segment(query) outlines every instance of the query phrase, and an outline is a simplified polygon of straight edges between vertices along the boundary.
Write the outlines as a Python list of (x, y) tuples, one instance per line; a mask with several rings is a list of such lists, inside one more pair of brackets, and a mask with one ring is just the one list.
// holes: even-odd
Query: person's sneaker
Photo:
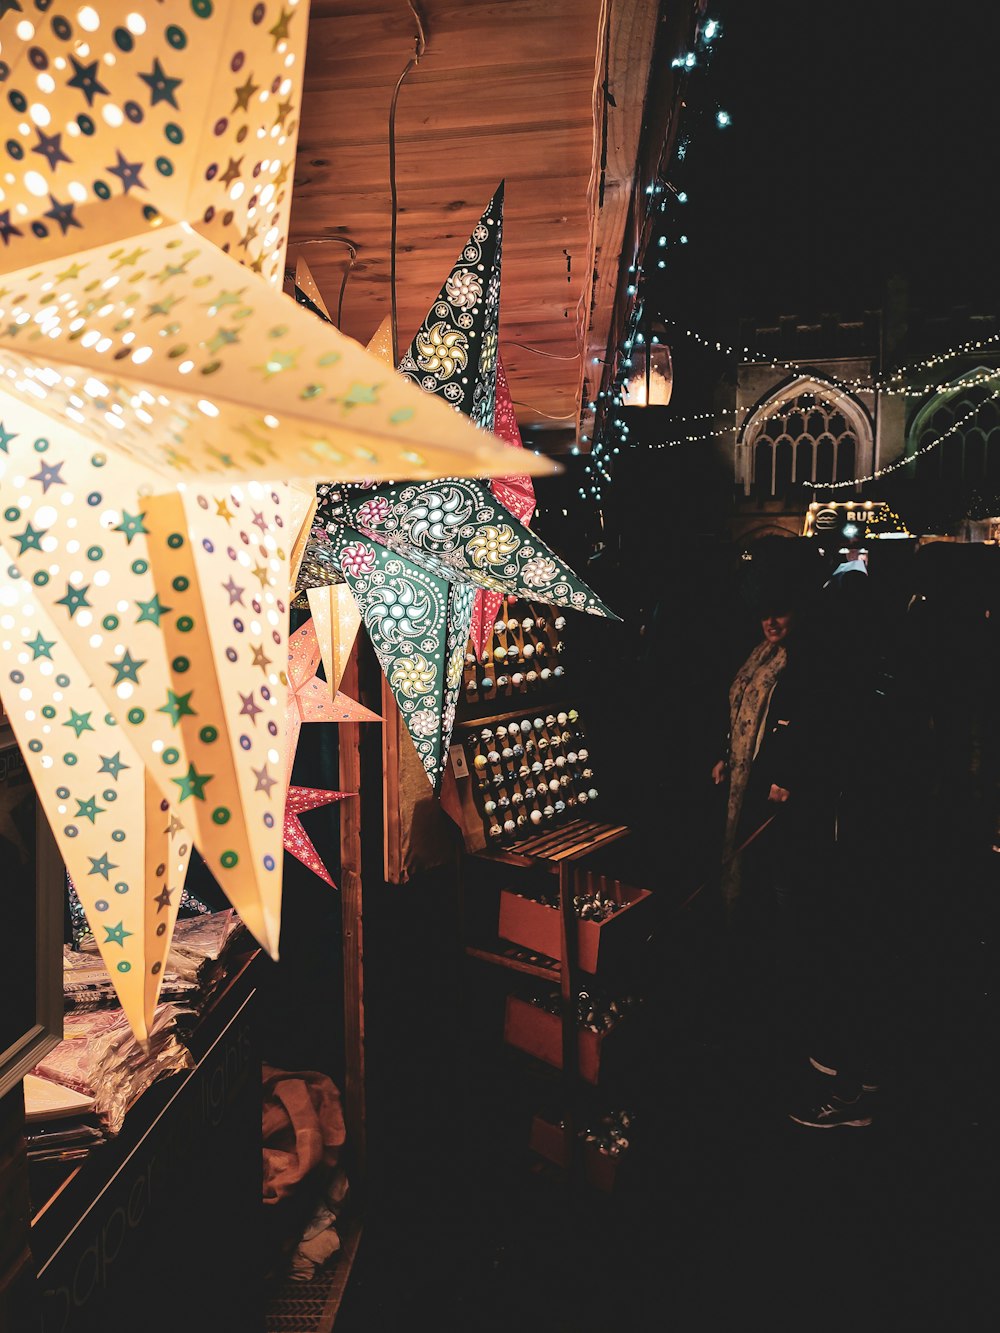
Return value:
[(870, 1105), (866, 1100), (866, 1094), (862, 1092), (852, 1100), (843, 1099), (835, 1095), (829, 1102), (810, 1108), (801, 1112), (790, 1112), (789, 1117), (796, 1123), (807, 1127), (826, 1128), (843, 1126), (850, 1127), (863, 1127), (872, 1124)]
[[(818, 1061), (814, 1057), (810, 1056), (807, 1061), (813, 1070), (825, 1076), (833, 1078), (839, 1077), (839, 1070)], [(862, 1082), (860, 1086), (862, 1093), (874, 1093), (879, 1091), (879, 1085), (871, 1083)]]
[(811, 1056), (807, 1058), (810, 1065), (816, 1072), (835, 1078), (838, 1074), (838, 1070), (822, 1063)]

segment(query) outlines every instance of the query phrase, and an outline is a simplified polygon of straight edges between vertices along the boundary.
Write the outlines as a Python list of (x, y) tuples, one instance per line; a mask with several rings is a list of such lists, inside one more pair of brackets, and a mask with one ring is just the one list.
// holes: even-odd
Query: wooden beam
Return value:
[[(339, 724), (339, 779), (341, 790), (359, 793), (357, 799), (343, 801), (340, 806), (341, 895), (345, 1056), (344, 1099), (345, 1116), (355, 1167), (354, 1180), (363, 1185), (367, 1156), (365, 1070), (364, 962), (361, 835), (362, 797), (360, 750), (360, 724), (353, 722)], [(351, 698), (358, 698), (358, 663), (356, 642), (344, 671), (341, 687)]]
[(582, 361), (578, 382), (578, 404), (583, 404), (578, 419), (578, 431), (592, 436), (592, 417), (584, 404), (597, 396), (612, 335), (614, 313), (630, 211), (637, 184), (639, 152), (661, 0), (617, 0), (609, 9), (606, 43), (600, 54), (604, 74), (598, 80), (594, 109), (595, 135), (595, 167), (589, 192), (592, 226), (590, 283), (587, 295), (588, 316)]

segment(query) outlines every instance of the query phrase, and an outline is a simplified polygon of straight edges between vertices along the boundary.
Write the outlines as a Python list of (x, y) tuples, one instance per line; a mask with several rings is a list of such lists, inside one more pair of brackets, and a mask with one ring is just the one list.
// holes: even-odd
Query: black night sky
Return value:
[[(879, 308), (888, 279), (904, 277), (912, 304), (941, 309), (967, 304), (983, 314), (1000, 308), (996, 156), (1000, 117), (995, 90), (996, 8), (987, 1), (928, 9), (898, 0), (843, 0), (827, 4), (774, 0), (754, 4), (723, 0), (708, 9), (724, 27), (706, 68), (688, 76), (686, 129), (692, 140), (684, 162), (672, 162), (668, 178), (689, 194), (689, 203), (670, 208), (668, 232), (688, 234), (689, 244), (669, 249), (660, 308), (709, 333), (738, 316), (810, 315)], [(717, 105), (731, 113), (731, 127), (720, 131), (713, 124)]]

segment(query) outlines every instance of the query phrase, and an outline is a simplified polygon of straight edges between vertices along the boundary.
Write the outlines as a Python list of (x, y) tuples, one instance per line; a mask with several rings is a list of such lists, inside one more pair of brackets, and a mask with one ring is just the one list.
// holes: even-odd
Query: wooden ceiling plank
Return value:
[[(593, 263), (599, 259), (599, 280), (610, 267), (616, 231), (619, 254), (624, 219), (598, 219), (596, 193), (587, 191), (600, 144), (594, 97), (603, 54), (599, 26), (603, 0), (423, 0), (428, 49), (401, 89), (396, 120), (398, 319), (401, 343), (418, 327), (469, 231), (502, 177), (506, 182), (501, 344), (522, 423), (554, 427), (553, 418), (574, 417), (579, 401), (583, 357), (577, 314), (590, 303)], [(343, 330), (365, 341), (389, 308), (389, 198), (387, 122), (391, 92), (414, 48), (415, 23), (403, 0), (314, 0), (288, 256), (304, 254), (331, 309), (336, 306), (348, 258), (343, 244), (303, 246), (310, 237), (348, 238), (358, 249), (344, 292)], [(638, 107), (616, 125), (608, 173), (624, 182), (635, 168), (628, 133), (636, 116), (641, 124), (640, 58), (626, 59), (626, 47), (652, 48), (647, 19), (657, 0), (615, 0), (612, 54), (615, 101)], [(592, 339), (611, 291), (606, 279), (596, 285)], [(619, 192), (608, 191), (614, 212), (620, 211)]]
[(621, 0), (613, 6), (606, 77), (615, 104), (607, 107), (607, 160), (603, 184), (603, 199), (591, 200), (596, 222), (593, 247), (592, 284), (588, 293), (589, 314), (584, 355), (579, 370), (577, 403), (581, 405), (596, 391), (607, 352), (627, 219), (636, 171), (660, 5), (659, 0)]

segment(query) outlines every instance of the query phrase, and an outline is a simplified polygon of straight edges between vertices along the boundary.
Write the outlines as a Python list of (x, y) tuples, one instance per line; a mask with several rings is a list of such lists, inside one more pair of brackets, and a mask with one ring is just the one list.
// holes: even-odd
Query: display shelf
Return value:
[(452, 761), (462, 805), (462, 824), (467, 850), (474, 851), (484, 848), (545, 848), (550, 835), (578, 825), (590, 830), (604, 825), (591, 817), (591, 807), (602, 798), (590, 757), (589, 741), (577, 706), (559, 704), (548, 706), (528, 706), (522, 711), (498, 714), (455, 726)]
[(465, 953), (469, 957), (541, 979), (558, 981), (560, 973), (559, 964), (555, 959), (534, 963), (518, 959), (502, 949), (503, 940), (496, 947), (489, 949), (471, 945), (465, 945)]
[[(594, 903), (599, 917), (581, 915), (587, 908), (577, 911), (577, 958), (579, 970), (591, 974), (606, 971), (627, 960), (648, 932), (652, 896), (649, 891), (624, 885), (618, 880), (611, 881), (607, 891), (592, 888), (592, 877), (584, 874), (581, 885), (587, 903)], [(502, 939), (562, 961), (558, 902), (548, 900), (542, 901), (506, 888), (500, 895), (498, 932)]]
[[(503, 1039), (510, 1045), (556, 1068), (563, 1068), (565, 1059), (565, 1022), (561, 1013), (553, 1013), (516, 995), (507, 995)], [(579, 1076), (591, 1085), (598, 1084), (609, 1060), (621, 1062), (615, 1053), (627, 1038), (628, 1017), (624, 1017), (608, 1030), (596, 1031), (576, 1024), (574, 1015), (573, 1029), (576, 1037), (576, 1065)]]
[(561, 610), (528, 602), (505, 599), (495, 622), (492, 637), (481, 662), (470, 650), (466, 655), (463, 677), (463, 711), (468, 718), (501, 713), (506, 708), (517, 708), (520, 699), (542, 700), (564, 691), (566, 672), (562, 634), (567, 619)]
[(161, 1273), (163, 1254), (171, 1252), (183, 1235), (186, 1275), (203, 1296), (184, 1320), (192, 1333), (207, 1333), (219, 1327), (238, 1325), (250, 1333), (261, 1326), (259, 1234), (261, 1148), (259, 1053), (255, 1009), (260, 953), (256, 950), (240, 960), (186, 1041), (196, 1061), (193, 1068), (153, 1084), (127, 1115), (121, 1134), (95, 1151), (57, 1183), (49, 1176), (36, 1176), (31, 1238), (44, 1333), (123, 1332), (134, 1328), (138, 1309), (149, 1333), (164, 1333), (177, 1322), (171, 1305), (147, 1301)]
[(592, 821), (575, 820), (559, 829), (548, 831), (487, 853), (491, 859), (503, 861), (507, 864), (529, 866), (545, 863), (555, 870), (562, 861), (579, 858), (595, 851), (609, 843), (628, 836), (631, 831), (628, 826), (620, 824), (605, 824)]
[[(584, 719), (587, 706), (566, 693), (566, 666), (561, 634), (566, 619), (557, 609), (507, 601), (501, 608), (482, 665), (467, 653), (463, 694), (453, 736), (451, 757), (466, 853), (459, 887), (465, 955), (470, 958), (559, 988), (555, 1014), (508, 995), (505, 1014), (505, 1041), (561, 1071), (561, 1103), (554, 1132), (563, 1144), (562, 1160), (570, 1164), (567, 1179), (578, 1179), (585, 1162), (574, 1128), (583, 1090), (597, 1082), (605, 1039), (611, 1052), (621, 1034), (581, 1031), (576, 1021), (581, 972), (615, 960), (623, 969), (648, 935), (643, 923), (649, 893), (604, 876), (595, 867), (612, 847), (631, 836), (629, 825), (606, 814)], [(489, 938), (465, 939), (471, 882), (499, 889)], [(576, 907), (580, 894), (602, 893), (628, 905), (605, 935), (598, 922), (578, 920)], [(620, 932), (620, 948), (606, 945)], [(479, 892), (477, 908), (487, 899)]]
[[(540, 1114), (533, 1116), (529, 1138), (529, 1150), (564, 1170), (569, 1164), (567, 1149), (565, 1125), (550, 1121)], [(595, 1189), (607, 1193), (612, 1192), (615, 1184), (620, 1157), (603, 1153), (592, 1143), (583, 1142), (578, 1152), (582, 1159), (582, 1173), (586, 1183)]]

